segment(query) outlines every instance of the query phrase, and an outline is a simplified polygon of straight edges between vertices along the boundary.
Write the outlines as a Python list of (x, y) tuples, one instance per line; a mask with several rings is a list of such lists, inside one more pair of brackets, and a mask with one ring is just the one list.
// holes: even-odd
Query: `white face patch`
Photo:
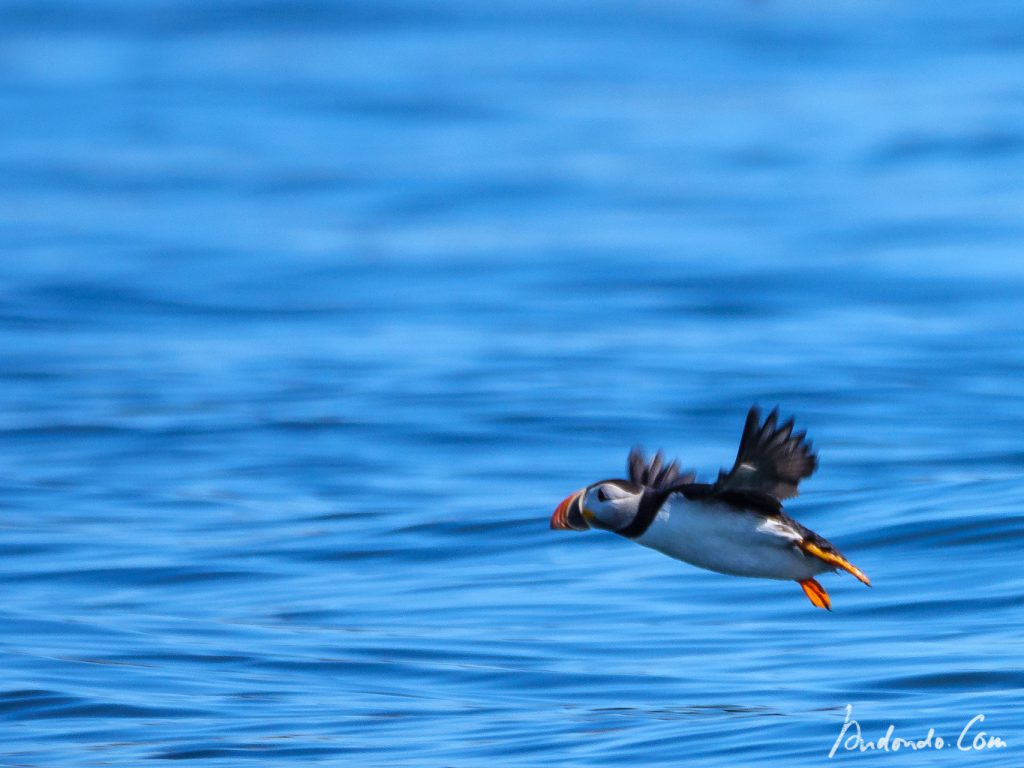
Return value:
[(620, 530), (628, 525), (636, 515), (638, 508), (640, 494), (630, 492), (613, 483), (601, 483), (589, 489), (583, 500), (584, 516), (590, 515), (592, 519), (604, 527), (614, 530)]
[(613, 484), (608, 483), (600, 485), (600, 488), (606, 498), (616, 500), (630, 497), (632, 495), (618, 486)]

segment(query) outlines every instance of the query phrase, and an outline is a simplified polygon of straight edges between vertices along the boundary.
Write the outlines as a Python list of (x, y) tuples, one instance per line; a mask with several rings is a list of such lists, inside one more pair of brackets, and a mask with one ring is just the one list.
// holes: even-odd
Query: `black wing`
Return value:
[(805, 440), (805, 431), (793, 434), (794, 420), (790, 420), (778, 426), (778, 409), (773, 409), (762, 425), (759, 410), (755, 405), (748, 414), (735, 464), (728, 474), (721, 471), (714, 487), (716, 495), (726, 492), (756, 492), (781, 500), (797, 495), (799, 482), (813, 473), (817, 467), (817, 459), (810, 442)]
[(678, 462), (674, 461), (665, 465), (663, 455), (660, 451), (655, 454), (652, 460), (648, 463), (642, 449), (635, 446), (630, 452), (627, 462), (627, 467), (629, 479), (634, 485), (659, 491), (668, 489), (680, 483), (692, 483), (695, 477), (693, 473), (680, 474)]

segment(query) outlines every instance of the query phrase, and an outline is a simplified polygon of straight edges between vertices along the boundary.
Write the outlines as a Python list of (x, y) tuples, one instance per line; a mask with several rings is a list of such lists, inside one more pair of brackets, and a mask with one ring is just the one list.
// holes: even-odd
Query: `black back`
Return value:
[(749, 409), (735, 463), (728, 473), (721, 471), (715, 484), (695, 483), (694, 473), (680, 474), (678, 462), (665, 463), (660, 451), (648, 463), (641, 449), (635, 447), (629, 454), (627, 465), (631, 484), (643, 488), (637, 514), (628, 526), (616, 532), (629, 538), (635, 538), (646, 532), (670, 494), (677, 493), (692, 501), (715, 501), (737, 510), (753, 511), (769, 517), (791, 520), (782, 511), (781, 500), (797, 495), (798, 482), (813, 473), (817, 466), (817, 458), (803, 431), (793, 434), (793, 418), (778, 426), (778, 409), (773, 409), (762, 424), (759, 409), (755, 406)]

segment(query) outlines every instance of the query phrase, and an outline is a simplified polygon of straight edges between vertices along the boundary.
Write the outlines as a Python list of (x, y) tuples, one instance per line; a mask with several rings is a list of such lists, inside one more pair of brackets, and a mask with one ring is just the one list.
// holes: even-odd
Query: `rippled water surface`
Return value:
[[(1017, 2), (640, 2), (352, 2), (68, 3), (0, 4), (0, 517), (3, 765), (139, 765), (156, 758), (219, 765), (824, 765), (850, 704), (867, 737), (941, 735), (951, 743), (940, 754), (836, 754), (846, 764), (1024, 765), (1024, 535), (1021, 482), (1024, 465), (1024, 20)], [(571, 490), (621, 472), (629, 446), (662, 447), (708, 477), (733, 458), (744, 414), (753, 401), (796, 414), (820, 452), (821, 466), (788, 511), (839, 545), (876, 586), (826, 574), (834, 612), (814, 610), (793, 583), (733, 579), (695, 569), (606, 534), (548, 531), (550, 511)], [(976, 714), (1008, 747), (968, 756), (951, 744)]]

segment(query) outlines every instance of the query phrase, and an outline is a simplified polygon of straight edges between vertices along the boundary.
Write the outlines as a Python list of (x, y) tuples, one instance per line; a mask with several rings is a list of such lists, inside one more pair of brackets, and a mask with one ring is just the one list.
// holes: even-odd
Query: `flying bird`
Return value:
[(749, 410), (734, 466), (729, 472), (720, 471), (715, 483), (696, 483), (694, 473), (681, 473), (677, 460), (666, 464), (660, 451), (648, 462), (642, 450), (635, 448), (628, 454), (628, 478), (598, 481), (568, 496), (557, 507), (550, 520), (550, 528), (581, 531), (594, 528), (607, 530), (672, 557), (705, 569), (731, 575), (796, 581), (814, 606), (831, 610), (831, 598), (814, 576), (842, 569), (870, 587), (870, 580), (828, 541), (790, 517), (782, 509), (782, 500), (796, 496), (799, 482), (817, 469), (817, 457), (804, 431), (793, 433), (793, 418), (779, 425), (777, 407), (763, 421), (756, 405)]

